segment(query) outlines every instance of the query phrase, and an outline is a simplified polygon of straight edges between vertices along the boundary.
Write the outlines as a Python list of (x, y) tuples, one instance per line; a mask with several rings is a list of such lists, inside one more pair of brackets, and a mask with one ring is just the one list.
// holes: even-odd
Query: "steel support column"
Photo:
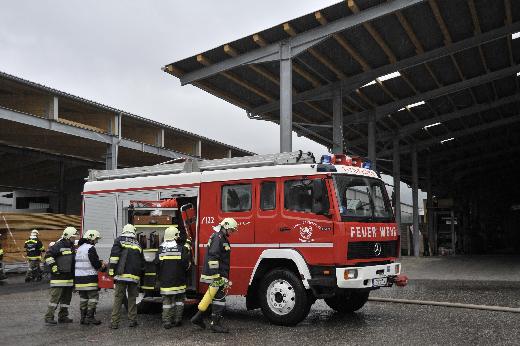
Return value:
[(59, 180), (58, 184), (59, 188), (58, 197), (58, 213), (66, 214), (66, 207), (65, 184), (65, 163), (64, 161), (60, 161), (58, 162), (59, 168)]
[(430, 248), (430, 255), (436, 254), (436, 238), (434, 233), (433, 220), (433, 214), (434, 212), (433, 205), (432, 184), (431, 159), (432, 158), (428, 157), (427, 166), (427, 201), (426, 205), (427, 227), (428, 241)]
[(341, 89), (337, 89), (334, 94), (333, 103), (333, 143), (332, 154), (339, 154), (344, 153), (344, 140), (343, 127), (342, 94)]
[(292, 152), (292, 72), (291, 49), (289, 45), (283, 44), (281, 45), (280, 60), (280, 138), (280, 152)]
[(419, 256), (420, 239), (419, 222), (419, 215), (418, 184), (418, 171), (417, 154), (417, 150), (414, 145), (411, 153), (412, 171), (412, 187), (413, 221), (413, 238), (414, 256)]
[(368, 155), (370, 162), (371, 160), (372, 168), (375, 172), (377, 168), (376, 157), (376, 118), (374, 113), (369, 115), (368, 130)]
[(118, 159), (118, 146), (117, 142), (112, 144), (107, 144), (106, 157), (106, 169), (117, 169)]
[(395, 136), (393, 143), (393, 176), (394, 192), (394, 196), (395, 210), (394, 208), (395, 215), (395, 219), (398, 229), (401, 230), (401, 206), (400, 183), (400, 161), (399, 140), (399, 136)]

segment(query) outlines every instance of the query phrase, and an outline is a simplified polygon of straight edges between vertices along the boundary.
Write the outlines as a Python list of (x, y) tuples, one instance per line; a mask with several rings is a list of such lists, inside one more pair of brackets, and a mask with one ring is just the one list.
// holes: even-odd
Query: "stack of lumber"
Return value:
[(76, 227), (79, 231), (81, 223), (81, 217), (74, 215), (55, 214), (45, 213), (10, 213), (0, 212), (0, 240), (4, 253), (4, 262), (9, 263), (22, 262), (26, 261), (24, 247), (24, 243), (29, 237), (31, 230), (36, 229), (39, 231), (39, 237), (47, 250), (49, 243), (59, 239), (64, 228), (68, 226)]

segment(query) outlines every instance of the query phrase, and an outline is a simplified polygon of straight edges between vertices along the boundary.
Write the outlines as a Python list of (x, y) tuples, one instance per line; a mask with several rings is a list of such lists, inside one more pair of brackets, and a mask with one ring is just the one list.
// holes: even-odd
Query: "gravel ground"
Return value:
[[(447, 344), (462, 345), (472, 344), (479, 345), (499, 344), (504, 345), (517, 345), (520, 337), (520, 314), (425, 306), (370, 302), (357, 313), (343, 316), (330, 309), (321, 301), (315, 302), (307, 319), (294, 328), (271, 326), (259, 311), (246, 311), (244, 297), (229, 297), (225, 322), (232, 332), (227, 335), (218, 335), (192, 327), (186, 319), (182, 327), (169, 330), (161, 329), (160, 314), (139, 315), (139, 328), (129, 329), (124, 318), (119, 330), (113, 331), (108, 328), (113, 292), (102, 292), (97, 317), (104, 321), (101, 326), (79, 326), (78, 295), (74, 294), (72, 316), (74, 324), (52, 327), (43, 325), (43, 317), (47, 304), (47, 283), (24, 284), (22, 276), (10, 276), (8, 282), (0, 285), (0, 345), (43, 345), (54, 344), (81, 345), (92, 343), (107, 345), (142, 344), (169, 345), (174, 343), (184, 345), (212, 344), (216, 345), (233, 344), (261, 345), (324, 344), (362, 344), (443, 345)], [(445, 301), (520, 307), (520, 283), (510, 282), (501, 283), (460, 281), (416, 280), (407, 287), (384, 289), (373, 292), (373, 296)]]

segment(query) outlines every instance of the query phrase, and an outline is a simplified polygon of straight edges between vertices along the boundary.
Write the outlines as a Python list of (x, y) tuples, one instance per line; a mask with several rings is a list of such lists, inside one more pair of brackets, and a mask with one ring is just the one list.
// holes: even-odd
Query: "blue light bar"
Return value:
[(367, 160), (362, 163), (362, 168), (368, 169), (372, 169), (372, 162), (369, 160)]
[(329, 155), (322, 155), (321, 158), (320, 163), (323, 164), (331, 164), (332, 162), (332, 157)]

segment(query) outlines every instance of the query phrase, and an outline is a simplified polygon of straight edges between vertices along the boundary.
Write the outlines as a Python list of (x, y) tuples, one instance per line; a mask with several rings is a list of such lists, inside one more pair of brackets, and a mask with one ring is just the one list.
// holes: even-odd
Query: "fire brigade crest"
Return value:
[(314, 222), (310, 221), (303, 221), (303, 222), (294, 226), (294, 229), (298, 231), (299, 233), (299, 241), (304, 243), (309, 242), (313, 242), (314, 240), (312, 237), (315, 229), (319, 229), (319, 225)]

